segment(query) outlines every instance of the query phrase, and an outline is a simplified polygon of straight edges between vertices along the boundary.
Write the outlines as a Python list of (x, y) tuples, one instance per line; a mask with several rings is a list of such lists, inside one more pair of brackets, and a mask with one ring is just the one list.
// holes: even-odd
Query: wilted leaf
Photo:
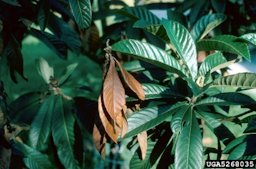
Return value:
[[(102, 96), (99, 96), (98, 101), (98, 107), (99, 115), (102, 125), (103, 125), (106, 132), (111, 139), (115, 142), (117, 142), (117, 139), (120, 133), (120, 128), (116, 126), (116, 124), (114, 120), (117, 118), (115, 118), (113, 119), (109, 117), (108, 113), (106, 111), (103, 103), (101, 102), (103, 101)], [(121, 113), (121, 112), (122, 111), (118, 112)]]
[(141, 156), (142, 160), (144, 160), (146, 156), (147, 150), (147, 133), (148, 132), (144, 131), (142, 132), (137, 135), (138, 141), (140, 148), (141, 152)]
[(123, 66), (116, 60), (115, 60), (118, 66), (121, 71), (123, 77), (126, 83), (132, 91), (134, 91), (141, 100), (144, 100), (145, 98), (145, 94), (141, 84), (129, 73), (125, 70)]
[(122, 84), (120, 79), (115, 68), (115, 62), (113, 58), (111, 56), (110, 59), (109, 68), (106, 76), (104, 80), (103, 89), (103, 97), (104, 105), (106, 109), (108, 114), (114, 121), (115, 117), (116, 119), (117, 113), (121, 113), (121, 111), (125, 105), (125, 91)]
[(96, 149), (102, 154), (100, 155), (104, 155), (105, 148), (105, 144), (107, 140), (105, 135), (103, 126), (101, 124), (101, 128), (96, 125), (98, 124), (95, 124), (93, 128), (93, 137), (94, 143), (96, 147)]

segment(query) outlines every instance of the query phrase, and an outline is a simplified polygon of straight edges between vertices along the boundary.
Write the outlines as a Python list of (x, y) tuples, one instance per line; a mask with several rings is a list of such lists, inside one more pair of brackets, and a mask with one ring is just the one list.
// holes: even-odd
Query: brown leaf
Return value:
[(110, 56), (110, 62), (108, 71), (104, 81), (103, 90), (103, 98), (104, 104), (106, 108), (107, 112), (112, 119), (115, 120), (117, 113), (120, 113), (122, 109), (125, 104), (125, 91), (122, 84), (117, 72), (115, 68), (115, 62), (112, 56)]
[(100, 153), (100, 154), (104, 156), (105, 148), (105, 144), (107, 140), (106, 141), (105, 133), (103, 133), (103, 131), (99, 129), (101, 127), (99, 127), (95, 124), (93, 128), (93, 137), (94, 143), (96, 147), (96, 148)]
[(137, 135), (138, 141), (140, 148), (141, 152), (141, 156), (142, 160), (144, 160), (146, 156), (147, 148), (147, 133), (148, 132), (144, 131), (142, 132)]
[(125, 114), (123, 114), (123, 123), (121, 135), (122, 139), (124, 137), (128, 130), (128, 124), (127, 120), (125, 116)]
[(114, 120), (109, 117), (107, 112), (106, 111), (103, 102), (102, 104), (102, 99), (101, 94), (98, 99), (98, 106), (99, 116), (103, 126), (106, 132), (111, 139), (115, 142), (117, 142), (117, 139), (120, 133), (120, 128), (117, 127)]
[(145, 94), (142, 86), (131, 74), (127, 72), (121, 64), (115, 59), (116, 62), (118, 66), (121, 71), (122, 75), (124, 79), (124, 80), (128, 86), (139, 98), (139, 99), (144, 100), (145, 98)]

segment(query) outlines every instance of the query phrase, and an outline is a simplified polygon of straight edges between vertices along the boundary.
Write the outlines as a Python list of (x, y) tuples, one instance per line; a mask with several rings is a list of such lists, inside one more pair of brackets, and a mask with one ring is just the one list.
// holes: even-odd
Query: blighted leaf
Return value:
[(103, 99), (105, 107), (109, 116), (113, 119), (117, 118), (116, 117), (116, 114), (121, 112), (121, 111), (125, 105), (125, 91), (120, 79), (115, 68), (115, 62), (113, 58), (111, 56), (110, 58), (110, 62), (108, 71), (104, 81), (103, 88)]
[(96, 148), (101, 154), (102, 155), (104, 154), (105, 148), (105, 144), (107, 140), (104, 131), (103, 133), (104, 129), (103, 126), (99, 124), (99, 127), (96, 123), (93, 128), (93, 137), (94, 143), (96, 147)]
[(144, 131), (142, 132), (137, 135), (138, 141), (140, 148), (141, 152), (141, 156), (142, 160), (144, 160), (146, 156), (147, 148), (147, 133), (148, 132)]
[(37, 60), (38, 69), (39, 73), (43, 78), (46, 83), (49, 84), (50, 82), (50, 77), (53, 77), (54, 76), (54, 72), (52, 67), (50, 67), (48, 63), (45, 59), (41, 58)]
[(110, 118), (110, 117), (106, 111), (103, 103), (102, 102), (103, 100), (101, 96), (99, 96), (98, 103), (98, 107), (99, 115), (102, 125), (103, 125), (106, 132), (111, 139), (115, 142), (117, 142), (117, 139), (120, 133), (120, 129), (116, 126), (114, 119)]
[(121, 71), (123, 77), (126, 83), (129, 87), (130, 89), (136, 93), (139, 98), (139, 99), (144, 100), (145, 98), (145, 94), (142, 86), (131, 74), (127, 72), (121, 64), (116, 60), (115, 60), (118, 66)]

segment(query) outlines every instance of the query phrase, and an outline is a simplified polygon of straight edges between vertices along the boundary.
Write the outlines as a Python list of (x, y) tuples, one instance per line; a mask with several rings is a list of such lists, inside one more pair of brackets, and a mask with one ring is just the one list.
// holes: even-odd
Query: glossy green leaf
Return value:
[(57, 37), (56, 36), (46, 32), (41, 32), (37, 30), (32, 28), (29, 33), (33, 36), (37, 38), (47, 45), (50, 49), (54, 51), (60, 58), (66, 59), (67, 57), (67, 49), (68, 51), (66, 44), (61, 40)]
[(153, 150), (155, 145), (156, 145), (156, 142), (154, 142), (149, 139), (147, 141), (147, 145), (146, 158), (143, 160), (141, 160), (140, 149), (139, 147), (136, 152), (134, 154), (130, 162), (130, 168), (135, 169), (149, 169), (153, 166), (152, 165), (150, 162), (150, 156)]
[(165, 98), (181, 97), (185, 97), (181, 95), (170, 88), (160, 85), (156, 84), (149, 84), (151, 83), (145, 84), (144, 82), (143, 87), (145, 94), (145, 98), (148, 99)]
[(72, 64), (68, 66), (67, 65), (66, 72), (62, 77), (61, 75), (61, 78), (59, 80), (59, 86), (63, 85), (68, 79), (75, 70), (77, 68), (78, 64), (79, 63), (74, 63)]
[(191, 34), (194, 40), (197, 41), (204, 38), (207, 34), (220, 24), (225, 21), (226, 17), (225, 15), (221, 14), (209, 14), (200, 18), (193, 27), (191, 31)]
[(169, 43), (169, 39), (167, 35), (166, 31), (162, 25), (158, 24), (153, 24), (149, 23), (144, 20), (139, 20), (134, 23), (133, 27), (138, 28), (144, 29), (146, 31), (156, 36), (166, 42)]
[(90, 26), (92, 18), (92, 12), (90, 0), (69, 0), (69, 4), (74, 17), (76, 22), (81, 29), (84, 29)]
[(132, 60), (134, 61), (130, 61), (123, 64), (124, 68), (129, 72), (133, 72), (144, 71), (147, 69), (152, 69), (156, 68), (156, 67), (148, 63), (142, 61), (136, 60)]
[(201, 132), (196, 118), (194, 114), (193, 113), (195, 112), (188, 112), (192, 114), (189, 120), (185, 125), (182, 130), (180, 135), (178, 136), (178, 140), (176, 144), (175, 153), (175, 160), (174, 165), (175, 163), (175, 169), (199, 169), (203, 168), (203, 148)]
[(216, 52), (216, 53), (208, 55), (201, 65), (199, 69), (199, 75), (205, 76), (203, 75), (205, 75), (209, 72), (213, 72), (217, 70), (216, 69), (217, 66), (227, 62), (227, 61), (224, 56), (220, 52)]
[(239, 39), (237, 37), (230, 35), (218, 35), (220, 36), (216, 36), (210, 39), (204, 39), (197, 42), (197, 49), (200, 51), (209, 51), (218, 50), (235, 54), (241, 56), (250, 61), (251, 60), (249, 51), (248, 46), (246, 43), (236, 41)]
[(54, 166), (53, 168), (52, 164), (47, 155), (43, 154), (35, 149), (34, 149), (30, 147), (25, 144), (19, 142), (15, 142), (14, 144), (15, 148), (16, 148), (20, 151), (21, 151), (24, 156), (24, 159), (23, 159), (26, 166), (31, 169), (54, 169)]
[(112, 45), (112, 50), (118, 52), (131, 55), (135, 58), (138, 59), (148, 62), (154, 65), (164, 69), (172, 72), (177, 73), (182, 76), (186, 76), (184, 71), (177, 60), (172, 56), (165, 52), (165, 51), (150, 44), (146, 43), (136, 40), (128, 39), (130, 40), (123, 40), (116, 43)]
[(256, 45), (256, 33), (247, 33), (249, 34), (245, 34), (241, 36), (240, 36), (239, 40), (243, 40), (254, 45), (255, 47)]
[(182, 64), (186, 65), (193, 80), (195, 80), (195, 79), (197, 75), (197, 68), (198, 70), (197, 63), (197, 56), (195, 44), (191, 36), (185, 27), (180, 24), (181, 23), (175, 22), (165, 21), (164, 20), (163, 25), (166, 31), (170, 41), (174, 48), (175, 52), (177, 52), (179, 57), (183, 60), (184, 63)]
[(222, 119), (223, 117), (222, 115), (218, 114), (211, 113), (205, 112), (203, 112), (197, 111), (197, 113), (201, 118), (202, 119), (203, 119), (208, 127), (213, 131), (215, 131), (213, 130), (221, 125), (221, 121), (218, 119)]
[(51, 130), (52, 114), (55, 112), (53, 112), (55, 100), (54, 101), (54, 96), (49, 96), (49, 97), (45, 99), (40, 108), (31, 125), (31, 128), (29, 134), (29, 138), (31, 146), (36, 149), (40, 151), (43, 151), (47, 149), (48, 147), (49, 138), (51, 134)]
[(143, 131), (145, 131), (154, 127), (164, 121), (169, 117), (170, 117), (173, 112), (174, 114), (174, 109), (179, 107), (182, 105), (178, 104), (176, 105), (165, 105), (153, 107), (149, 107), (136, 112), (127, 119), (128, 123), (128, 130), (126, 136), (125, 134), (125, 138), (131, 137)]
[(187, 115), (188, 110), (190, 107), (190, 105), (186, 103), (184, 103), (184, 105), (178, 109), (174, 111), (176, 112), (175, 113), (172, 118), (171, 123), (171, 128), (173, 133), (178, 133), (182, 130), (184, 121), (185, 120), (185, 116)]
[(237, 146), (243, 143), (246, 139), (246, 135), (242, 136), (241, 136), (237, 138), (228, 144), (223, 151), (223, 153), (229, 153)]
[(140, 19), (152, 24), (158, 24), (160, 23), (160, 19), (155, 15), (147, 9), (143, 7), (138, 6), (136, 7), (131, 7), (125, 8), (118, 12), (133, 19), (138, 20)]
[(65, 168), (74, 169), (79, 169), (79, 165), (74, 155), (74, 148), (73, 150), (75, 140), (74, 135), (74, 127), (75, 119), (72, 110), (72, 105), (71, 107), (70, 101), (65, 101), (63, 97), (61, 96), (56, 96), (56, 101), (54, 109), (54, 111), (52, 119), (52, 134), (54, 143), (57, 148), (57, 153), (60, 160), (62, 164)]
[(215, 80), (214, 81), (212, 85), (215, 86), (224, 86), (240, 87), (251, 88), (255, 88), (256, 86), (256, 74), (254, 73), (237, 73), (239, 74), (232, 75), (221, 77)]

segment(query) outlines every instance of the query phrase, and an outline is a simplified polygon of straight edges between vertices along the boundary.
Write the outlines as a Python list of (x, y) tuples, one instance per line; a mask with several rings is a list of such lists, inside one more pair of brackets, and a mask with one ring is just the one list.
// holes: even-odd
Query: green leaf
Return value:
[(152, 69), (156, 68), (156, 67), (148, 63), (142, 61), (136, 60), (132, 60), (134, 61), (130, 61), (123, 64), (124, 68), (129, 72), (133, 72), (144, 71), (148, 69)]
[(163, 21), (163, 25), (166, 31), (170, 41), (176, 51), (181, 59), (182, 59), (184, 63), (182, 64), (186, 65), (193, 80), (195, 80), (195, 79), (197, 75), (197, 68), (198, 70), (197, 63), (197, 57), (196, 48), (193, 40), (186, 28), (177, 22)]
[(170, 20), (178, 22), (186, 27), (187, 27), (188, 23), (186, 16), (182, 13), (177, 11), (174, 11), (172, 8), (167, 10), (167, 14), (168, 20)]
[(62, 19), (58, 17), (51, 13), (49, 14), (48, 27), (61, 41), (62, 41), (66, 44), (68, 48), (72, 50), (75, 54), (80, 54), (81, 42), (80, 38), (77, 32), (73, 29)]
[(221, 14), (209, 14), (200, 18), (193, 27), (191, 31), (191, 34), (194, 40), (197, 41), (204, 38), (207, 34), (220, 24), (225, 21), (226, 17), (225, 15)]
[(219, 119), (225, 118), (222, 115), (211, 113), (198, 111), (197, 113), (201, 118), (202, 119), (203, 119), (208, 127), (213, 131), (215, 131), (213, 130), (221, 125), (221, 123)]
[(19, 4), (18, 0), (1, 0), (4, 2), (10, 5), (18, 7), (21, 7), (20, 2)]
[(157, 84), (152, 84), (148, 83), (150, 84), (143, 84), (143, 88), (145, 93), (145, 98), (148, 99), (165, 98), (181, 97), (185, 97), (181, 95), (173, 90), (169, 87), (162, 86)]
[(180, 104), (176, 104), (174, 105), (165, 105), (153, 107), (146, 108), (136, 112), (127, 119), (128, 123), (128, 130), (126, 136), (125, 134), (125, 138), (131, 137), (143, 131), (145, 131), (149, 129), (154, 127), (164, 121), (169, 117), (170, 117), (173, 112), (174, 114), (174, 111), (173, 110), (181, 106)]
[(54, 51), (60, 58), (66, 59), (67, 57), (67, 48), (66, 44), (57, 37), (56, 36), (46, 32), (41, 32), (37, 30), (32, 28), (29, 33), (33, 36), (37, 38), (47, 45), (50, 49)]
[(226, 106), (231, 105), (240, 105), (253, 104), (255, 101), (250, 97), (246, 95), (239, 93), (234, 92), (230, 92), (228, 93), (223, 93), (217, 94), (213, 96), (211, 96), (201, 100), (195, 104), (196, 106), (209, 105), (222, 105)]
[(165, 52), (165, 51), (150, 44), (146, 43), (136, 40), (128, 39), (130, 40), (123, 40), (118, 42), (113, 45), (111, 49), (114, 51), (130, 55), (137, 59), (144, 60), (142, 61), (148, 62), (154, 65), (169, 71), (175, 73), (179, 74), (181, 76), (185, 76), (185, 73), (181, 66), (180, 66), (178, 61), (172, 56)]
[(90, 26), (92, 18), (92, 12), (90, 0), (69, 0), (69, 4), (74, 17), (76, 22), (81, 29), (84, 29)]
[(223, 13), (225, 12), (227, 1), (219, 0), (211, 0), (212, 7), (213, 7), (216, 12)]
[(160, 19), (155, 15), (147, 9), (143, 7), (138, 6), (136, 7), (131, 7), (125, 8), (119, 11), (119, 13), (120, 13), (131, 18), (135, 20), (139, 20), (140, 19), (152, 24), (158, 24), (160, 23)]
[(144, 20), (139, 20), (134, 23), (133, 27), (138, 28), (144, 29), (146, 31), (156, 36), (166, 42), (169, 43), (169, 39), (167, 35), (166, 31), (162, 25), (158, 24), (153, 24), (149, 23)]
[(182, 130), (184, 121), (185, 119), (186, 114), (187, 116), (187, 112), (190, 107), (190, 105), (185, 103), (184, 104), (184, 105), (175, 111), (175, 113), (172, 118), (171, 123), (171, 128), (173, 133), (178, 133)]
[(147, 141), (147, 145), (146, 158), (143, 160), (141, 160), (140, 149), (139, 147), (136, 152), (134, 154), (130, 162), (130, 168), (133, 169), (150, 169), (152, 166), (150, 162), (150, 156), (156, 144), (156, 142), (154, 142), (149, 139)]
[(228, 144), (223, 151), (223, 153), (229, 153), (236, 147), (241, 144), (245, 141), (247, 136), (245, 135), (243, 136), (241, 136), (237, 138)]
[(256, 86), (256, 74), (254, 73), (237, 73), (239, 74), (232, 75), (221, 77), (213, 81), (212, 86), (218, 86), (223, 87), (227, 86), (238, 87), (255, 88)]
[(49, 138), (51, 133), (51, 129), (52, 115), (54, 112), (53, 112), (55, 100), (54, 101), (54, 96), (49, 96), (49, 97), (45, 99), (40, 108), (31, 125), (31, 128), (29, 134), (29, 138), (31, 146), (36, 149), (40, 151), (43, 151), (47, 149), (48, 147)]
[(242, 40), (252, 44), (255, 46), (256, 46), (256, 33), (247, 33), (249, 34), (245, 34), (241, 36), (240, 36), (239, 40)]
[(54, 143), (57, 148), (57, 153), (59, 158), (61, 162), (65, 168), (74, 169), (79, 169), (79, 165), (74, 155), (74, 150), (73, 148), (75, 139), (74, 136), (74, 126), (75, 120), (74, 116), (72, 112), (72, 107), (70, 103), (70, 101), (65, 101), (63, 97), (61, 96), (56, 96), (56, 100), (52, 121), (52, 134)]
[(50, 7), (49, 0), (41, 0), (39, 3), (39, 7), (37, 16), (37, 20), (40, 27), (41, 31), (44, 31), (47, 25), (49, 14)]
[(178, 140), (176, 144), (175, 155), (175, 160), (174, 165), (175, 163), (175, 169), (201, 169), (203, 166), (203, 148), (201, 132), (196, 118), (194, 114), (191, 109), (191, 116), (189, 120), (185, 125), (181, 133), (178, 137)]
[(204, 76), (209, 72), (211, 73), (217, 70), (216, 68), (220, 68), (218, 66), (227, 62), (227, 61), (224, 56), (223, 56), (221, 52), (216, 52), (216, 53), (208, 55), (201, 65), (199, 69), (199, 74), (200, 76)]
[(59, 86), (62, 86), (68, 79), (75, 70), (77, 68), (78, 64), (79, 63), (74, 63), (72, 64), (68, 66), (67, 65), (66, 72), (59, 80)]
[(197, 42), (197, 49), (200, 51), (211, 51), (218, 50), (235, 54), (243, 57), (249, 61), (250, 61), (250, 53), (248, 47), (249, 46), (245, 43), (236, 41), (239, 39), (237, 37), (230, 35), (218, 35), (220, 36), (216, 36), (210, 39), (204, 39)]
[(16, 148), (23, 153), (24, 157), (24, 159), (23, 159), (26, 166), (31, 169), (54, 169), (54, 166), (53, 168), (52, 164), (47, 155), (43, 154), (35, 149), (32, 148), (24, 144), (19, 142), (15, 142), (14, 144), (15, 148)]

